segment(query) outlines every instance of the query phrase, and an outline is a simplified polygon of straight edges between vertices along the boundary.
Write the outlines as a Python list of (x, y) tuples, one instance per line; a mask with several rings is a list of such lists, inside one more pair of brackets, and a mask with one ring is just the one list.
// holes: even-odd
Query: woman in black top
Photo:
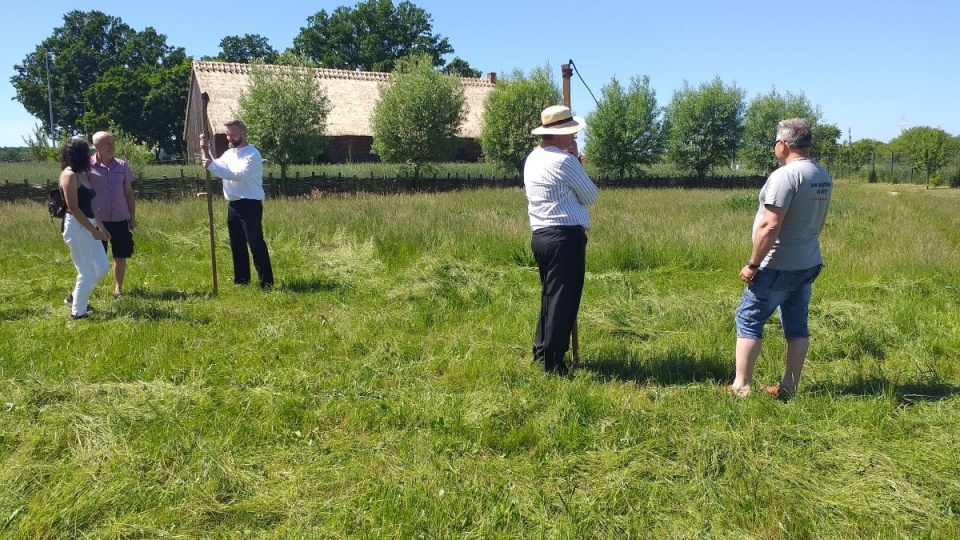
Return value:
[(109, 263), (101, 241), (109, 240), (110, 236), (104, 227), (97, 228), (98, 223), (93, 210), (92, 199), (96, 195), (85, 175), (90, 166), (90, 156), (89, 145), (83, 139), (71, 138), (63, 146), (61, 152), (61, 173), (59, 182), (68, 210), (65, 219), (63, 237), (70, 250), (71, 256), (78, 273), (75, 287), (71, 297), (71, 319), (79, 319), (87, 317), (89, 295), (93, 288), (109, 272)]

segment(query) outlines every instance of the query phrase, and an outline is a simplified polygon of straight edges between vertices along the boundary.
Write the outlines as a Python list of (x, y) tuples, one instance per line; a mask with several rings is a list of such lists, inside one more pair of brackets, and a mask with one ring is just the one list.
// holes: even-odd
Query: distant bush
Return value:
[(31, 156), (27, 147), (2, 147), (0, 150), (0, 161), (7, 162), (17, 162), (30, 160)]
[(116, 157), (125, 160), (131, 168), (135, 179), (144, 179), (153, 160), (153, 154), (150, 148), (146, 144), (137, 142), (133, 137), (125, 132), (117, 126), (112, 126), (109, 130), (114, 137), (116, 148), (115, 153)]

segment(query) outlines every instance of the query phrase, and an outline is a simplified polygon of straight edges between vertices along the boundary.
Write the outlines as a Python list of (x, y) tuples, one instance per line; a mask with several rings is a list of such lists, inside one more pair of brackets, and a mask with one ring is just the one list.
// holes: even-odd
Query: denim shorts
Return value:
[(792, 271), (761, 268), (757, 273), (751, 283), (744, 291), (736, 311), (735, 323), (737, 336), (741, 338), (762, 339), (764, 324), (778, 307), (785, 338), (809, 338), (808, 325), (808, 310), (812, 289), (812, 285), (822, 269), (822, 264), (807, 269)]

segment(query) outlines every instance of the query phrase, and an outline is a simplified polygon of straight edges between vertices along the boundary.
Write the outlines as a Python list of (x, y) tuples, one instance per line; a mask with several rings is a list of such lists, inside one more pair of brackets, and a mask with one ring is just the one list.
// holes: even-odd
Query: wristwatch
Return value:
[(755, 264), (751, 263), (748, 259), (748, 261), (746, 264), (747, 267), (752, 270), (757, 270), (761, 267), (760, 266), (759, 264)]

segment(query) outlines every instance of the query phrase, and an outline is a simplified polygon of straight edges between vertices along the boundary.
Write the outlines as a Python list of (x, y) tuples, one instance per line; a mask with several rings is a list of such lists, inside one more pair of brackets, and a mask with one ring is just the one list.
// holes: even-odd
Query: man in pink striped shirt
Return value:
[[(100, 218), (112, 238), (109, 242), (114, 260), (114, 270), (115, 284), (114, 297), (120, 297), (123, 293), (123, 287), (127, 266), (127, 260), (133, 255), (134, 247), (132, 232), (137, 226), (136, 217), (135, 195), (132, 187), (133, 175), (128, 164), (115, 156), (115, 138), (110, 132), (101, 131), (94, 134), (92, 140), (97, 153), (91, 158), (91, 167), (87, 177), (97, 194), (94, 201), (96, 215)], [(104, 241), (104, 249), (108, 249), (108, 242)]]

